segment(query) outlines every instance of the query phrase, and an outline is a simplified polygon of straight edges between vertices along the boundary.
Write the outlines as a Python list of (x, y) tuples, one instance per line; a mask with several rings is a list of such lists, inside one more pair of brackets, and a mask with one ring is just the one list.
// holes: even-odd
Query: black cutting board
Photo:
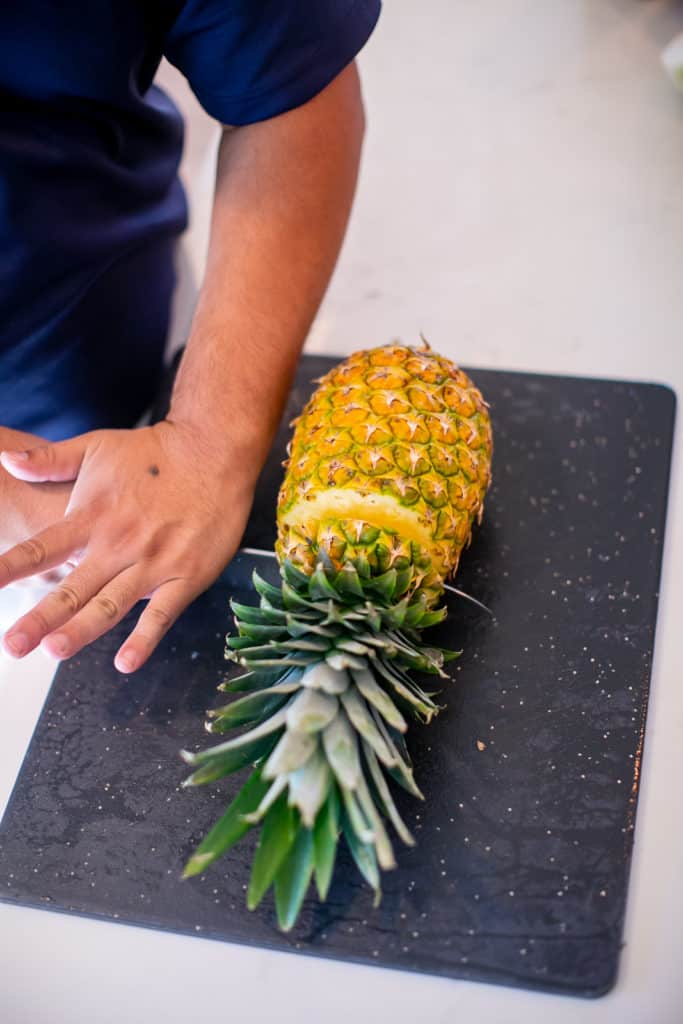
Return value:
[[(494, 481), (482, 526), (462, 562), (457, 583), (492, 608), (495, 620), (455, 597), (437, 640), (465, 651), (443, 692), (447, 708), (430, 727), (412, 726), (410, 744), (425, 804), (399, 792), (398, 804), (419, 842), (415, 849), (400, 848), (398, 869), (384, 876), (384, 899), (378, 909), (344, 852), (326, 906), (308, 900), (296, 929), (286, 937), (278, 932), (269, 900), (252, 914), (243, 906), (253, 844), (249, 838), (201, 877), (180, 883), (181, 865), (239, 785), (239, 779), (193, 791), (178, 789), (187, 772), (177, 749), (207, 745), (202, 711), (216, 703), (215, 687), (226, 675), (222, 638), (229, 625), (228, 596), (247, 602), (250, 559), (242, 555), (183, 616), (147, 666), (129, 680), (116, 674), (111, 661), (132, 619), (59, 668), (0, 828), (0, 899), (228, 940), (388, 966), (582, 995), (602, 995), (615, 981), (631, 855), (654, 635), (675, 403), (673, 393), (662, 386), (473, 370), (491, 406), (495, 433)], [(261, 482), (245, 544), (267, 548), (273, 541), (273, 511), (288, 429), (283, 426)], [(283, 425), (295, 414), (330, 359), (305, 357)], [(261, 572), (274, 574), (273, 560), (261, 558)]]

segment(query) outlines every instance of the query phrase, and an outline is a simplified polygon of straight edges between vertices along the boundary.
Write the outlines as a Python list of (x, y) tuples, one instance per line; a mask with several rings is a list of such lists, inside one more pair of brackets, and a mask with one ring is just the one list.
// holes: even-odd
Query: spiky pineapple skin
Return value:
[(278, 537), (276, 551), (281, 562), (286, 559), (310, 575), (323, 552), (338, 569), (346, 562), (368, 567), (372, 575), (415, 567), (413, 590), (422, 592), (431, 606), (439, 599), (445, 579), (455, 572), (463, 548), (468, 544), (474, 520), (481, 517), (485, 494), (491, 479), (492, 433), (488, 408), (477, 386), (453, 362), (429, 349), (394, 344), (356, 352), (324, 376), (296, 422), (285, 478), (278, 497)]

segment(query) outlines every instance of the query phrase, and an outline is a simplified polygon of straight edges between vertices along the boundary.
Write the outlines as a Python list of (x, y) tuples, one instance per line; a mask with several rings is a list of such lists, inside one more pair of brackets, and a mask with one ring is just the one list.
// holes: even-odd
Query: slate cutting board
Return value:
[[(426, 804), (399, 792), (397, 803), (418, 840), (416, 849), (399, 848), (399, 868), (385, 876), (383, 904), (373, 910), (371, 896), (343, 851), (327, 905), (308, 900), (295, 931), (280, 935), (269, 900), (252, 914), (243, 906), (253, 841), (249, 838), (200, 878), (179, 883), (181, 865), (239, 785), (237, 780), (192, 792), (178, 789), (187, 771), (176, 755), (179, 748), (205, 746), (202, 710), (218, 700), (214, 689), (228, 671), (222, 657), (230, 594), (248, 602), (249, 557), (238, 557), (218, 582), (186, 612), (145, 669), (123, 681), (110, 664), (131, 620), (59, 668), (0, 828), (0, 899), (234, 941), (388, 966), (588, 996), (604, 994), (615, 981), (630, 865), (654, 635), (675, 403), (672, 392), (655, 385), (472, 371), (492, 407), (495, 434), (494, 481), (483, 524), (462, 562), (457, 583), (493, 609), (493, 620), (455, 597), (435, 640), (465, 650), (443, 692), (447, 708), (430, 727), (414, 725), (409, 741)], [(288, 429), (283, 427), (262, 478), (245, 544), (266, 548), (273, 544), (273, 511)], [(311, 384), (334, 360), (305, 357), (284, 423), (299, 410)], [(273, 561), (262, 557), (260, 572), (274, 574)]]

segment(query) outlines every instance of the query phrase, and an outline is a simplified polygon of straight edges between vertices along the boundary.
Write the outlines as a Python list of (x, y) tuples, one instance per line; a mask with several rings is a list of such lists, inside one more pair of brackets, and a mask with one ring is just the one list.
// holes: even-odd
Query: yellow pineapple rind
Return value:
[(312, 573), (321, 550), (338, 566), (364, 555), (373, 573), (416, 565), (414, 590), (423, 592), (431, 604), (439, 598), (444, 580), (455, 571), (461, 552), (470, 539), (473, 520), (481, 518), (484, 497), (491, 478), (492, 434), (487, 404), (467, 375), (448, 359), (428, 351), (395, 344), (357, 352), (325, 375), (297, 421), (289, 451), (288, 470), (278, 498), (278, 558), (287, 558), (305, 573)]

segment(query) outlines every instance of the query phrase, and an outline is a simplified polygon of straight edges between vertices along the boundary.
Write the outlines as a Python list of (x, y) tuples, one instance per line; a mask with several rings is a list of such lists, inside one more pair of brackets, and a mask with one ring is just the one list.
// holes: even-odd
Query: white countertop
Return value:
[[(662, 381), (683, 395), (683, 189), (683, 102), (659, 67), (659, 52), (683, 24), (681, 5), (653, 0), (566, 0), (454, 3), (450, 0), (387, 0), (383, 21), (362, 59), (369, 130), (356, 210), (337, 273), (309, 340), (309, 350), (338, 354), (400, 336), (408, 342), (422, 329), (436, 348), (468, 365)], [(679, 1024), (683, 1002), (681, 919), (683, 912), (683, 841), (680, 789), (683, 773), (683, 650), (678, 634), (683, 613), (683, 525), (680, 452), (675, 453), (655, 656), (620, 979), (610, 995), (591, 1002), (271, 952), (0, 904), (0, 1018), (4, 1024), (133, 1024), (207, 1019), (340, 1024), (349, 1020), (407, 1024), (426, 1016), (435, 1024), (468, 1019), (484, 1024), (596, 1022), (600, 1024)], [(21, 663), (0, 660), (0, 812), (9, 796), (51, 680), (52, 666), (40, 652)], [(202, 264), (209, 127), (165, 72), (191, 119), (186, 176), (196, 185), (198, 219), (189, 240), (195, 268)]]

